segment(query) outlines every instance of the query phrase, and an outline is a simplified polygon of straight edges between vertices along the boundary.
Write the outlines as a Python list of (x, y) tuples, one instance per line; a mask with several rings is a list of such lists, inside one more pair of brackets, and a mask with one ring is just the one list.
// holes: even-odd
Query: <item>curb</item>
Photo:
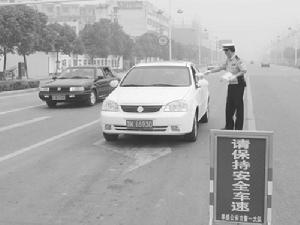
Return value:
[(18, 90), (10, 91), (6, 91), (0, 92), (0, 96), (6, 96), (18, 94), (25, 93), (34, 92), (39, 90), (39, 88), (30, 88), (26, 89)]
[[(39, 90), (39, 87), (35, 88), (30, 88), (18, 90), (6, 91), (4, 91), (0, 92), (0, 96), (7, 96), (17, 94), (25, 93), (34, 92)], [(45, 82), (50, 81), (52, 80), (48, 78), (43, 78), (39, 79), (36, 79), (40, 81), (40, 85), (39, 86), (43, 85)]]

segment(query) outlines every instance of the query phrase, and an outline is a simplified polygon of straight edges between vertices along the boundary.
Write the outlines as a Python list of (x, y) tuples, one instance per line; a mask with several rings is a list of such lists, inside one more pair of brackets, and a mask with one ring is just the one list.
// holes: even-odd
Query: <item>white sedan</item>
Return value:
[(101, 113), (103, 137), (108, 141), (113, 141), (117, 139), (119, 134), (150, 135), (183, 135), (184, 139), (188, 141), (194, 141), (197, 139), (199, 122), (208, 122), (208, 110), (209, 98), (208, 83), (199, 72), (195, 65), (189, 62), (158, 62), (154, 63), (149, 63), (139, 64), (132, 67), (119, 84), (114, 82), (110, 85), (118, 87), (104, 100)]

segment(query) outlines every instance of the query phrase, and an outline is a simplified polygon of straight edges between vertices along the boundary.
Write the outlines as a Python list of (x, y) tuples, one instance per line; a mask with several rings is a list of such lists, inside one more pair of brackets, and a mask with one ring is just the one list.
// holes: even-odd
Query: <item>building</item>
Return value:
[(173, 25), (172, 28), (172, 36), (174, 40), (175, 41), (185, 45), (194, 45), (199, 46), (200, 40), (200, 25), (193, 23), (194, 24), (189, 24)]
[(86, 1), (45, 3), (39, 4), (37, 3), (31, 4), (31, 6), (47, 15), (49, 23), (69, 24), (74, 29), (77, 34), (83, 29), (86, 24), (92, 24), (104, 18), (109, 19), (114, 22), (118, 22), (123, 28), (124, 31), (129, 35), (134, 37), (139, 36), (147, 32), (154, 32), (167, 35), (168, 34), (169, 22), (168, 16), (163, 13), (163, 11), (157, 8), (152, 4), (146, 0), (140, 1), (135, 1), (131, 0), (127, 1), (111, 0), (101, 3), (96, 0), (89, 1)]
[(155, 7), (154, 5), (147, 1), (110, 1), (114, 2), (117, 8), (117, 15), (116, 15), (118, 22), (123, 28), (125, 32), (131, 36), (138, 36), (142, 35), (147, 32), (155, 32), (161, 34), (167, 35), (169, 28), (169, 17), (161, 10)]
[(31, 6), (41, 12), (47, 15), (49, 23), (53, 23), (66, 24), (72, 27), (77, 34), (83, 29), (86, 24), (92, 24), (99, 21), (101, 18), (112, 19), (111, 15), (113, 14), (114, 6), (104, 3), (99, 3), (99, 1), (83, 1), (81, 2), (72, 2), (68, 3), (66, 2), (58, 3), (54, 3), (32, 4)]

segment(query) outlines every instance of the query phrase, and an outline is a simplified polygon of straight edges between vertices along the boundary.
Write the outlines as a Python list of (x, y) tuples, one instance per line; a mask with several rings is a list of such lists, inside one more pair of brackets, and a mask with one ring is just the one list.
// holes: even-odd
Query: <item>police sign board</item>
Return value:
[(238, 223), (271, 224), (271, 206), (272, 184), (272, 141), (273, 133), (265, 131), (239, 131), (217, 130), (211, 130), (210, 141), (211, 162), (210, 177), (210, 224), (219, 222), (226, 223)]
[(158, 40), (159, 44), (163, 46), (168, 44), (168, 37), (163, 35), (159, 37)]

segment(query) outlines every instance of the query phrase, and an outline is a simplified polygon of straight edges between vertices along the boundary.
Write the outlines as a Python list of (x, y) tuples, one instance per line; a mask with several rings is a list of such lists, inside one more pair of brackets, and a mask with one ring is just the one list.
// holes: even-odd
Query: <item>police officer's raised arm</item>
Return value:
[(223, 70), (226, 70), (227, 62), (225, 63), (224, 64), (212, 69), (208, 70), (204, 72), (204, 75), (209, 75), (207, 74), (219, 72)]

